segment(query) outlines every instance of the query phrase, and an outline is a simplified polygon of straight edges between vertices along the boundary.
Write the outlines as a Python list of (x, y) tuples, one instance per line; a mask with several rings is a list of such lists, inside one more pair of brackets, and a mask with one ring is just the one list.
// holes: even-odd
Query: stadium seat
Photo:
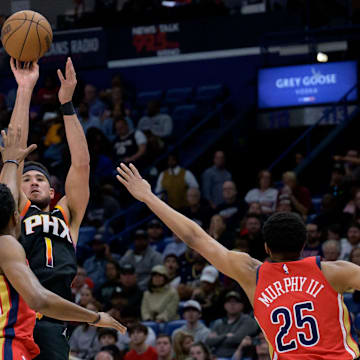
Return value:
[(168, 322), (165, 326), (164, 332), (170, 336), (171, 336), (174, 331), (182, 326), (186, 324), (186, 320), (176, 320)]
[(155, 333), (157, 336), (160, 332), (159, 325), (157, 322), (153, 321), (145, 321), (141, 323), (146, 326), (151, 328)]
[(215, 84), (213, 85), (207, 85), (201, 86), (197, 89), (195, 98), (197, 102), (212, 102), (220, 98), (221, 98), (224, 93), (224, 89), (223, 85), (219, 84)]
[(150, 91), (142, 92), (138, 93), (137, 98), (137, 104), (141, 106), (146, 106), (149, 101), (157, 100), (161, 100), (163, 93), (163, 91), (161, 90), (153, 90), (155, 91)]
[(357, 330), (360, 331), (360, 314), (357, 314), (355, 318), (354, 325)]
[(322, 202), (322, 197), (316, 197), (312, 198), (312, 201), (315, 213), (318, 214), (320, 213)]
[(193, 119), (197, 112), (197, 106), (193, 104), (191, 105), (184, 105), (176, 106), (172, 114), (173, 124), (174, 128), (172, 133), (177, 137), (175, 138), (180, 138), (186, 131), (189, 127)]
[(193, 89), (190, 87), (185, 87), (183, 88), (176, 88), (170, 89), (166, 92), (165, 99), (165, 103), (174, 105), (179, 104), (184, 104), (192, 97), (193, 93)]

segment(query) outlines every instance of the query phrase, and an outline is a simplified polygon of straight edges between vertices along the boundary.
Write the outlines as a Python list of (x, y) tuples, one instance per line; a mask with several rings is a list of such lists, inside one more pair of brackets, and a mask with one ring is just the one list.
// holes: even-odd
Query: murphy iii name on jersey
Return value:
[(69, 227), (66, 225), (65, 221), (57, 217), (46, 214), (37, 214), (28, 217), (23, 220), (25, 227), (25, 235), (29, 235), (34, 233), (34, 228), (42, 226), (42, 232), (52, 234), (61, 238), (66, 238), (72, 244)]

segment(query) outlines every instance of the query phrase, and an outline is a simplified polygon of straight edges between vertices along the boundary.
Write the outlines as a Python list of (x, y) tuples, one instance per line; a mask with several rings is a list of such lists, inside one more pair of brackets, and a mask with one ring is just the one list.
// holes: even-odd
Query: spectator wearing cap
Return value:
[(177, 291), (168, 284), (169, 278), (165, 266), (161, 265), (155, 265), (151, 271), (151, 277), (149, 283), (149, 289), (144, 294), (141, 306), (141, 312), (143, 321), (151, 321), (164, 322), (176, 320), (178, 316), (177, 312), (179, 303), (179, 297)]
[(178, 257), (174, 254), (169, 254), (164, 257), (164, 265), (167, 271), (170, 286), (176, 289), (180, 283), (181, 279), (179, 275), (179, 268), (180, 266)]
[(216, 151), (214, 155), (213, 166), (205, 170), (202, 176), (202, 189), (204, 197), (209, 203), (212, 208), (214, 209), (219, 205), (224, 202), (223, 191), (223, 185), (225, 181), (231, 181), (232, 177), (231, 173), (225, 169), (225, 161), (226, 163), (225, 155), (223, 151)]
[(135, 272), (135, 268), (130, 264), (124, 264), (120, 269), (120, 285), (125, 299), (125, 306), (131, 305), (138, 309), (138, 314), (140, 317), (140, 310), (143, 294), (143, 290), (142, 292), (137, 284), (137, 276)]
[(160, 253), (162, 253), (165, 247), (164, 238), (164, 229), (160, 221), (156, 219), (152, 219), (147, 225), (147, 231), (149, 242), (149, 246)]
[(239, 345), (245, 336), (254, 336), (259, 330), (257, 323), (253, 318), (243, 312), (246, 300), (242, 298), (238, 292), (232, 291), (225, 296), (224, 306), (226, 313), (226, 317), (216, 320), (211, 329), (211, 331), (206, 341), (207, 345), (211, 348), (212, 352), (216, 357), (223, 358), (231, 358)]
[(183, 317), (186, 321), (186, 324), (179, 328), (175, 330), (172, 335), (173, 339), (178, 331), (183, 331), (189, 333), (194, 336), (194, 341), (196, 342), (200, 341), (204, 342), (210, 332), (209, 328), (208, 328), (200, 321), (202, 313), (201, 305), (198, 301), (194, 300), (189, 300), (184, 303), (183, 308)]
[(221, 296), (222, 289), (219, 282), (219, 271), (214, 267), (208, 264), (202, 271), (200, 278), (200, 286), (195, 288), (192, 294), (192, 299), (197, 300), (201, 304), (202, 308), (202, 317), (206, 324), (208, 324), (223, 314), (218, 310), (221, 309), (220, 295)]
[(146, 339), (148, 332), (148, 330), (146, 326), (140, 323), (139, 323), (131, 327), (130, 327), (128, 331), (130, 336), (131, 342), (131, 350), (125, 355), (124, 360), (157, 360), (157, 354), (155, 348), (146, 344)]
[(186, 252), (187, 246), (174, 232), (171, 237), (165, 239), (165, 243), (167, 244), (163, 252), (163, 256), (165, 257), (169, 254), (175, 254), (178, 258), (180, 257)]
[(134, 249), (129, 249), (120, 260), (120, 266), (127, 264), (131, 264), (135, 269), (136, 274), (139, 288), (143, 291), (147, 289), (147, 286), (149, 282), (150, 276), (151, 271), (154, 266), (162, 264), (162, 258), (161, 254), (154, 250), (149, 246), (149, 242), (148, 237), (146, 231), (140, 229), (135, 232), (134, 243)]
[(103, 235), (100, 231), (94, 237), (91, 243), (92, 248), (94, 255), (86, 260), (83, 265), (88, 275), (93, 281), (95, 285), (95, 291), (99, 289), (106, 281), (106, 264), (110, 261), (114, 260), (118, 260), (118, 256), (110, 252), (110, 248), (104, 239)]

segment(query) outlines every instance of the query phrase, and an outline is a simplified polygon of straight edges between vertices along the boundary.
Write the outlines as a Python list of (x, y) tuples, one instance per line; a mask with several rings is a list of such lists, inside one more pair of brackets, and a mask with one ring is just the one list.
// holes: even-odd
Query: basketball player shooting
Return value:
[(39, 349), (33, 338), (33, 332), (36, 316), (35, 311), (39, 311), (44, 315), (61, 320), (86, 322), (99, 327), (111, 327), (123, 333), (127, 330), (107, 313), (96, 313), (74, 304), (45, 289), (28, 266), (24, 250), (17, 239), (21, 231), (21, 222), (16, 204), (19, 196), (19, 192), (17, 184), (17, 169), (19, 165), (30, 152), (36, 148), (35, 144), (25, 149), (20, 146), (21, 131), (18, 127), (16, 134), (10, 124), (7, 135), (3, 130), (2, 135), (5, 147), (1, 149), (4, 165), (0, 175), (1, 181), (7, 183), (9, 187), (2, 183), (0, 185), (0, 295), (1, 304), (0, 325), (0, 360), (29, 360), (38, 355)]
[[(75, 251), (79, 228), (89, 200), (89, 153), (86, 138), (71, 101), (77, 84), (76, 75), (71, 59), (67, 58), (64, 76), (59, 69), (58, 74), (61, 85), (58, 95), (60, 104), (60, 109), (63, 114), (66, 136), (71, 156), (71, 164), (65, 183), (65, 195), (52, 211), (49, 204), (54, 195), (54, 191), (51, 187), (49, 171), (41, 164), (36, 162), (28, 162), (19, 166), (18, 177), (19, 194), (18, 205), (22, 219), (22, 234), (21, 241), (31, 268), (43, 286), (49, 290), (68, 300), (72, 299), (70, 287), (77, 270), (77, 265)], [(39, 68), (36, 62), (27, 63), (22, 67), (18, 61), (11, 59), (11, 68), (18, 84), (17, 96), (15, 106), (10, 123), (13, 128), (20, 126), (22, 130), (20, 144), (21, 148), (26, 148), (29, 126), (29, 109), (31, 96), (39, 75)], [(37, 321), (34, 332), (34, 337), (41, 350), (38, 360), (67, 360), (69, 355), (69, 348), (66, 332), (66, 326), (64, 322), (51, 319), (42, 314)]]
[(238, 282), (246, 293), (254, 309), (254, 314), (268, 341), (272, 359), (286, 360), (315, 359), (338, 360), (355, 359), (360, 356), (358, 346), (350, 335), (350, 316), (344, 303), (342, 293), (352, 289), (360, 290), (360, 267), (352, 263), (343, 261), (323, 262), (317, 257), (299, 259), (306, 240), (306, 231), (303, 221), (296, 213), (276, 213), (269, 218), (264, 225), (263, 230), (266, 250), (272, 261), (263, 263), (242, 252), (229, 251), (209, 235), (194, 222), (174, 210), (152, 193), (149, 183), (142, 178), (136, 168), (132, 165), (121, 164), (117, 169), (119, 174), (117, 178), (136, 199), (143, 202), (184, 242), (203, 256), (220, 271)]

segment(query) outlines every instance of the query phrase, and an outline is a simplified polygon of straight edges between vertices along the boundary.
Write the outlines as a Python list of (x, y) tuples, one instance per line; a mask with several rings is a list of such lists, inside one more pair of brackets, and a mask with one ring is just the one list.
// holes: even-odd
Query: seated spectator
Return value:
[(129, 249), (120, 260), (120, 266), (127, 264), (131, 264), (135, 269), (136, 274), (138, 282), (138, 285), (141, 290), (146, 290), (150, 279), (150, 272), (154, 266), (162, 264), (162, 258), (161, 254), (151, 248), (149, 245), (147, 234), (144, 230), (139, 229), (135, 232), (134, 241), (134, 249)]
[(79, 305), (86, 308), (88, 305), (89, 304), (94, 302), (95, 300), (92, 293), (92, 290), (87, 287), (83, 287), (80, 292), (80, 294)]
[(124, 307), (131, 305), (138, 310), (138, 316), (140, 316), (140, 309), (143, 295), (143, 291), (141, 291), (137, 283), (137, 276), (135, 272), (135, 268), (130, 264), (124, 264), (120, 269), (120, 276), (121, 292), (125, 299)]
[(202, 317), (206, 324), (210, 324), (214, 320), (221, 316), (222, 314), (221, 304), (220, 304), (222, 288), (219, 281), (219, 272), (214, 266), (209, 265), (204, 267), (201, 274), (200, 279), (200, 285), (195, 288), (192, 294), (192, 298), (200, 303), (202, 308)]
[(210, 331), (200, 320), (201, 319), (202, 311), (201, 306), (198, 301), (194, 300), (189, 300), (184, 303), (183, 308), (183, 317), (186, 321), (186, 324), (175, 330), (172, 335), (172, 338), (174, 338), (177, 332), (182, 331), (190, 334), (194, 337), (194, 341), (198, 342), (201, 341), (205, 341)]
[(208, 347), (205, 345), (203, 341), (197, 341), (191, 345), (189, 354), (193, 360), (212, 360), (212, 356), (210, 351)]
[(312, 202), (309, 190), (305, 187), (301, 186), (297, 183), (297, 178), (295, 172), (288, 171), (283, 174), (283, 182), (284, 186), (279, 190), (279, 196), (286, 194), (289, 196), (292, 205), (297, 212), (304, 216), (308, 215), (312, 207)]
[(247, 213), (250, 214), (255, 214), (260, 216), (263, 215), (262, 210), (261, 204), (258, 202), (250, 202), (249, 204), (249, 208)]
[(349, 257), (349, 261), (359, 266), (360, 266), (360, 248), (354, 248), (351, 252)]
[(86, 271), (83, 267), (79, 266), (78, 265), (77, 272), (77, 273), (71, 285), (72, 293), (74, 302), (79, 305), (81, 294), (80, 295), (82, 288), (87, 287), (91, 289), (95, 288), (94, 287), (94, 284), (92, 280), (88, 277)]
[(160, 253), (162, 253), (165, 247), (164, 238), (164, 230), (163, 226), (159, 220), (155, 219), (152, 219), (147, 225), (147, 231), (149, 242), (149, 246)]
[(164, 138), (168, 137), (172, 134), (173, 126), (173, 122), (171, 117), (167, 114), (160, 113), (161, 103), (157, 100), (148, 102), (147, 111), (147, 115), (142, 117), (139, 121), (138, 125), (138, 129), (144, 132), (148, 131), (154, 136), (158, 138)]
[(146, 147), (147, 141), (145, 135), (141, 131), (137, 130), (133, 132), (130, 132), (128, 125), (125, 119), (121, 118), (117, 118), (115, 122), (115, 128), (116, 136), (113, 142), (113, 146), (114, 160), (117, 167), (121, 162), (130, 163), (134, 163), (138, 165), (142, 159), (146, 152)]
[(306, 243), (302, 252), (302, 257), (318, 256), (322, 256), (321, 237), (321, 233), (318, 229), (318, 225), (316, 224), (310, 223), (306, 225), (307, 236), (307, 240)]
[(352, 221), (355, 222), (360, 223), (360, 190), (357, 190), (354, 195), (353, 199), (350, 201), (348, 203), (344, 209), (343, 211), (348, 214), (352, 215)]
[(238, 292), (231, 292), (226, 295), (225, 300), (224, 307), (226, 311), (226, 318), (216, 320), (211, 329), (211, 332), (207, 338), (206, 343), (210, 348), (215, 356), (223, 358), (231, 358), (236, 351), (237, 347), (245, 336), (254, 336), (259, 330), (257, 323), (253, 318), (248, 315), (243, 313), (244, 305), (244, 301)]
[(95, 116), (100, 118), (103, 114), (106, 109), (106, 105), (99, 99), (97, 95), (97, 91), (96, 87), (90, 84), (86, 84), (84, 88), (84, 94), (83, 101), (88, 107), (90, 116)]
[(165, 191), (166, 195), (167, 203), (172, 207), (176, 209), (182, 208), (188, 205), (186, 199), (186, 192), (188, 188), (199, 188), (198, 182), (192, 173), (188, 170), (183, 168), (178, 165), (178, 158), (174, 154), (168, 155), (168, 169), (161, 172), (158, 178), (155, 192), (159, 194)]
[(98, 337), (99, 343), (101, 348), (111, 345), (116, 345), (118, 339), (118, 335), (116, 330), (111, 328), (100, 328), (98, 332)]
[(340, 249), (341, 249), (339, 241), (333, 240), (326, 240), (322, 245), (323, 260), (326, 261), (335, 261), (339, 259), (340, 255)]
[(346, 179), (345, 174), (345, 170), (343, 165), (339, 163), (335, 163), (332, 170), (331, 174), (330, 183), (327, 192), (331, 194), (335, 197), (337, 204), (339, 207), (343, 208), (350, 197), (350, 183)]
[(210, 208), (208, 204), (204, 203), (201, 199), (201, 194), (199, 188), (189, 188), (186, 193), (186, 197), (188, 205), (184, 208), (179, 210), (180, 212), (197, 223), (204, 229), (208, 228), (209, 224), (209, 220), (213, 213), (212, 209)]
[(223, 185), (223, 192), (224, 202), (219, 205), (215, 210), (216, 213), (220, 215), (224, 218), (229, 229), (232, 230), (236, 229), (238, 227), (241, 220), (247, 212), (248, 206), (246, 202), (240, 198), (239, 199), (237, 188), (233, 181), (225, 181)]
[(171, 337), (168, 335), (164, 334), (160, 334), (157, 336), (156, 343), (156, 351), (158, 356), (157, 360), (172, 360), (172, 344)]
[(208, 232), (208, 234), (229, 250), (233, 249), (234, 245), (235, 238), (235, 234), (234, 232), (227, 229), (227, 225), (221, 215), (215, 215), (211, 217), (210, 226)]
[(345, 238), (341, 239), (340, 244), (341, 249), (340, 258), (342, 260), (349, 260), (349, 256), (351, 252), (354, 248), (358, 248), (360, 245), (360, 224), (356, 223), (352, 223), (348, 229), (347, 234), (347, 238)]
[(146, 339), (148, 332), (148, 330), (146, 326), (140, 323), (130, 327), (128, 331), (131, 339), (131, 350), (125, 355), (124, 360), (157, 360), (157, 354), (155, 348), (146, 344)]
[(179, 331), (174, 337), (173, 342), (173, 347), (175, 355), (175, 359), (178, 360), (184, 360), (188, 358), (189, 356), (190, 348), (194, 341), (194, 339), (192, 335), (183, 331)]
[(204, 197), (209, 203), (212, 208), (214, 209), (219, 205), (224, 202), (223, 193), (223, 185), (225, 181), (231, 181), (232, 177), (231, 173), (225, 169), (225, 155), (223, 151), (216, 151), (214, 155), (213, 166), (205, 170), (202, 175), (202, 189)]
[(176, 289), (180, 283), (181, 279), (179, 275), (179, 266), (180, 268), (178, 257), (174, 254), (169, 253), (169, 254), (164, 257), (164, 265), (167, 271), (168, 276), (169, 280), (169, 285)]
[(107, 351), (101, 351), (97, 353), (94, 359), (97, 360), (115, 360), (113, 356)]
[(247, 193), (245, 197), (245, 201), (249, 204), (253, 202), (257, 202), (260, 203), (262, 212), (264, 214), (270, 214), (275, 211), (277, 202), (278, 192), (275, 188), (271, 187), (272, 183), (271, 174), (268, 170), (261, 170), (258, 175), (258, 183), (259, 187), (251, 190)]
[[(98, 341), (98, 337), (97, 328), (86, 323), (83, 323), (75, 328), (69, 340), (70, 351), (70, 355), (75, 356), (81, 359), (85, 359), (87, 360), (93, 358), (93, 357), (99, 349), (100, 345)], [(93, 311), (101, 311), (101, 306), (98, 302), (93, 302), (88, 304), (86, 308)]]
[(354, 149), (349, 149), (351, 150), (348, 150), (345, 156), (335, 155), (334, 157), (334, 161), (344, 163), (345, 173), (348, 180), (353, 180), (357, 181), (359, 180), (360, 170), (360, 162), (359, 153), (358, 151)]
[(123, 356), (122, 354), (116, 345), (112, 344), (111, 345), (103, 346), (101, 349), (102, 352), (106, 352), (110, 354), (113, 358), (115, 360), (122, 360)]
[(151, 321), (164, 322), (176, 320), (178, 317), (177, 313), (179, 301), (179, 297), (177, 292), (173, 287), (169, 286), (168, 281), (169, 281), (166, 269), (163, 265), (157, 265), (152, 268), (151, 272), (151, 276), (149, 284), (149, 288), (144, 294), (141, 306), (142, 319), (145, 321)]
[(173, 237), (165, 239), (167, 240), (167, 244), (163, 252), (163, 256), (165, 257), (169, 254), (174, 254), (179, 258), (184, 254), (187, 248), (187, 245), (179, 238), (177, 236), (174, 232), (172, 236)]
[(55, 78), (53, 76), (47, 75), (45, 78), (44, 82), (44, 86), (39, 89), (36, 95), (36, 102), (42, 106), (44, 112), (48, 111), (52, 111), (56, 109), (58, 102), (58, 95), (59, 87), (57, 86)]
[(278, 196), (276, 212), (294, 212), (295, 210), (290, 199), (290, 196), (287, 194), (283, 194)]

